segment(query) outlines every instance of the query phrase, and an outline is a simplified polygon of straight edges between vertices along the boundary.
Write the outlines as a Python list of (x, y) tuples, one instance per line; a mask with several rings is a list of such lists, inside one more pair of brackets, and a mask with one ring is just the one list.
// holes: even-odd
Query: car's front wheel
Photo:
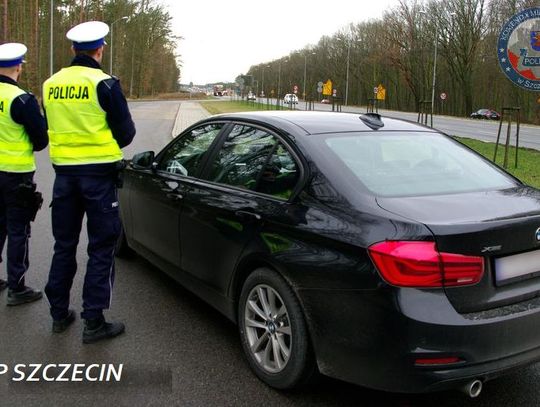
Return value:
[(316, 366), (305, 319), (299, 303), (293, 291), (284, 279), (276, 272), (267, 268), (260, 268), (251, 273), (243, 285), (238, 308), (238, 317), (240, 334), (243, 348), (252, 369), (259, 378), (270, 386), (281, 389), (289, 389), (306, 384), (316, 374)]

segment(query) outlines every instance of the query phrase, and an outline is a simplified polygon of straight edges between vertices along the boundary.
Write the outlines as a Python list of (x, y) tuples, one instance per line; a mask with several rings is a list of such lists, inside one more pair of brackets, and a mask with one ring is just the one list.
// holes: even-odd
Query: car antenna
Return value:
[(367, 113), (365, 114), (361, 114), (359, 117), (364, 123), (365, 124), (373, 130), (377, 130), (385, 126), (380, 115), (376, 113)]

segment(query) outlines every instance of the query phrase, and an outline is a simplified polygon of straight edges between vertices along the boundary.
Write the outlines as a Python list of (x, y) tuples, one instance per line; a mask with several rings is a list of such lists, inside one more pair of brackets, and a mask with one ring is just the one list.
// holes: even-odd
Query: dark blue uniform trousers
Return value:
[(76, 252), (84, 214), (86, 213), (87, 219), (88, 245), (87, 250), (88, 260), (83, 289), (83, 311), (80, 316), (85, 319), (93, 319), (102, 317), (102, 310), (109, 308), (110, 304), (114, 279), (114, 264), (115, 246), (121, 230), (118, 205), (116, 182), (116, 175), (95, 176), (89, 175), (74, 175), (56, 174), (53, 191), (52, 212), (52, 227), (55, 240), (54, 251), (48, 282), (45, 289), (50, 305), (53, 319), (58, 320), (67, 316), (70, 299), (70, 291), (77, 268)]
[(18, 186), (26, 181), (32, 181), (33, 177), (33, 173), (12, 173), (0, 171), (0, 261), (2, 260), (1, 255), (7, 238), (7, 265), (8, 287), (12, 290), (20, 290), (24, 288), (25, 284), (24, 276), (29, 266), (28, 249), (28, 245), (30, 234), (30, 228), (31, 210), (22, 206), (17, 200), (16, 191)]

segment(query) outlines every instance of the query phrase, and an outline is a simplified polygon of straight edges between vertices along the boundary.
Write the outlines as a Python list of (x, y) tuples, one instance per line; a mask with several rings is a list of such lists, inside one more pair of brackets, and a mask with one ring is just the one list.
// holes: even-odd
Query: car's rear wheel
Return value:
[(243, 285), (238, 308), (238, 317), (240, 334), (243, 348), (252, 369), (259, 378), (270, 386), (281, 389), (287, 389), (297, 387), (308, 383), (315, 374), (316, 370), (315, 360), (309, 338), (306, 322), (298, 300), (293, 291), (283, 278), (276, 272), (267, 268), (260, 268), (251, 273)]

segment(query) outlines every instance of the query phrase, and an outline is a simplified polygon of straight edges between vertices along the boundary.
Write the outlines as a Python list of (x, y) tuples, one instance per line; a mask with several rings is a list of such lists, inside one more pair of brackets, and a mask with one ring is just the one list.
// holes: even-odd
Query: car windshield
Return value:
[(383, 132), (378, 132), (374, 134), (342, 134), (326, 136), (323, 143), (341, 163), (345, 165), (359, 181), (375, 195), (384, 196), (409, 196), (447, 194), (509, 188), (517, 185), (515, 180), (458, 143), (440, 134)]

